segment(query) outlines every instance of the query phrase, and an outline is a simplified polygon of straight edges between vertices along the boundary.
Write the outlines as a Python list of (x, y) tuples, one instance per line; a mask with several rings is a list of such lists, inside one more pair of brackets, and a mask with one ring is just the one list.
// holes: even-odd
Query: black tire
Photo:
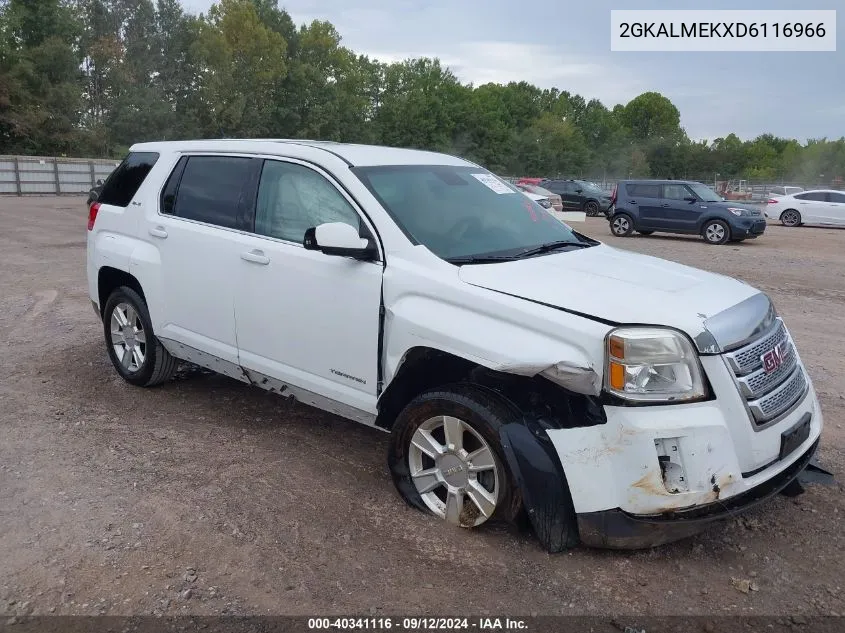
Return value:
[(794, 209), (787, 209), (781, 214), (780, 219), (781, 223), (785, 226), (790, 227), (796, 227), (802, 225), (802, 220), (800, 212)]
[(585, 215), (589, 217), (594, 217), (600, 215), (599, 205), (596, 201), (590, 200), (585, 203), (584, 208)]
[[(484, 522), (497, 521), (513, 522), (518, 518), (522, 506), (520, 492), (504, 458), (499, 436), (500, 427), (516, 420), (519, 414), (492, 392), (482, 387), (465, 383), (460, 383), (441, 387), (422, 393), (411, 401), (398, 416), (392, 430), (388, 453), (388, 464), (394, 484), (402, 497), (409, 505), (431, 515), (436, 515), (423, 499), (412, 480), (409, 460), (411, 440), (419, 427), (428, 420), (441, 416), (457, 417), (481, 436), (492, 450), (499, 475), (499, 490), (494, 513)], [(475, 527), (467, 523), (475, 521), (480, 516), (472, 503), (466, 500), (460, 523), (461, 527)], [(478, 513), (466, 518), (467, 508)]]
[(634, 230), (634, 222), (631, 216), (625, 213), (615, 213), (610, 220), (610, 226), (612, 234), (617, 237), (627, 237), (631, 235)]
[(729, 226), (724, 222), (720, 220), (711, 220), (706, 222), (702, 228), (701, 234), (707, 243), (714, 245), (723, 245), (731, 239), (731, 234)]
[[(107, 299), (103, 313), (103, 323), (106, 346), (110, 358), (115, 368), (124, 380), (136, 386), (151, 387), (167, 381), (171, 378), (177, 368), (178, 362), (161, 344), (155, 336), (146, 303), (136, 291), (123, 285), (115, 290)], [(116, 308), (122, 304), (127, 304), (134, 310), (141, 325), (145, 341), (143, 345), (143, 362), (135, 369), (127, 368), (117, 356), (112, 331), (112, 316)]]
[(637, 233), (641, 235), (647, 236), (652, 234), (655, 232), (651, 230), (637, 230)]

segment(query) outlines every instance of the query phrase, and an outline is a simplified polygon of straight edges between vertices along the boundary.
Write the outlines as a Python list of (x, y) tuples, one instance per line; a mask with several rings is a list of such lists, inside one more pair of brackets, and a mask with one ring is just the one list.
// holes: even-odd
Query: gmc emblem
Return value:
[(771, 373), (779, 369), (782, 365), (785, 359), (786, 353), (786, 341), (783, 341), (761, 356), (763, 367), (766, 373)]

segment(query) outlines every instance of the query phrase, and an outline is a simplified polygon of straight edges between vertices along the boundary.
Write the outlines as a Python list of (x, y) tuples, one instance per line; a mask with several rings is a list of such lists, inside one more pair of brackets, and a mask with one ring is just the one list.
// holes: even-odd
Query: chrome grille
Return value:
[[(746, 401), (755, 424), (762, 425), (773, 420), (788, 410), (805, 394), (808, 385), (804, 372), (798, 361), (798, 356), (793, 343), (782, 321), (778, 319), (775, 327), (761, 338), (737, 350), (723, 354), (728, 366), (733, 370), (740, 393)], [(767, 373), (763, 366), (762, 356), (783, 343), (783, 352), (780, 365), (776, 370)]]

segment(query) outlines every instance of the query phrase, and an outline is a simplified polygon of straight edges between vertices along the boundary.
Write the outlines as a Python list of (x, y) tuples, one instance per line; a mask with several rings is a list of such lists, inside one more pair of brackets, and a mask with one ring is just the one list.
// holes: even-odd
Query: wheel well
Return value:
[(458, 382), (470, 382), (493, 390), (506, 399), (527, 417), (544, 420), (552, 428), (568, 428), (590, 426), (607, 422), (604, 412), (598, 398), (570, 392), (539, 376), (522, 376), (491, 370), (457, 356), (431, 348), (417, 347), (408, 352), (396, 375), (379, 400), (376, 426), (389, 430), (404, 407), (419, 394), (436, 387)]
[(99, 308), (101, 316), (109, 296), (118, 288), (122, 286), (130, 287), (138, 293), (146, 301), (141, 285), (135, 277), (124, 271), (111, 267), (105, 266), (99, 269), (98, 278), (98, 288)]

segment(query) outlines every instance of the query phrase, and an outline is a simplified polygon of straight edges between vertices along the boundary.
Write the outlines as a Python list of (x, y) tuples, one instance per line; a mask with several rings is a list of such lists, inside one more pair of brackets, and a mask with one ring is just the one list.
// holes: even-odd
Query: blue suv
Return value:
[(708, 243), (716, 245), (756, 238), (764, 233), (767, 224), (762, 211), (746, 207), (736, 201), (726, 201), (707, 186), (697, 182), (670, 180), (647, 180), (631, 181), (619, 181), (612, 195), (613, 205), (607, 215), (613, 235), (625, 238), (635, 231), (644, 235), (660, 232), (701, 235)]

